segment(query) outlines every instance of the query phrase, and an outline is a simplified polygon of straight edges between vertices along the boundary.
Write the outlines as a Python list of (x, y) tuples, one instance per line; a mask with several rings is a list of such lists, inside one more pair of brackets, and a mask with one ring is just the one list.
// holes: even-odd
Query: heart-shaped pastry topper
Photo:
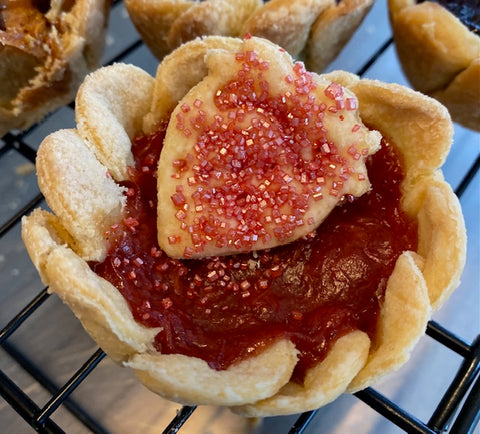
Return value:
[(356, 96), (338, 84), (326, 81), (320, 76), (306, 71), (302, 63), (294, 63), (289, 55), (271, 43), (252, 38), (244, 41), (241, 51), (235, 53), (222, 50), (209, 50), (205, 60), (209, 73), (177, 105), (170, 119), (158, 168), (158, 241), (161, 248), (172, 257), (194, 258), (243, 252), (270, 248), (291, 242), (313, 231), (342, 199), (361, 195), (370, 189), (364, 159), (380, 147), (380, 133), (366, 129), (360, 120)]

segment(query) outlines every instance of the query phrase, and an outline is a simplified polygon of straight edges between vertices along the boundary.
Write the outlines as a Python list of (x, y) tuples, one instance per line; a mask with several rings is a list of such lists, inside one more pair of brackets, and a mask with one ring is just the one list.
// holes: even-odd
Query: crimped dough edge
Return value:
[(260, 0), (207, 0), (200, 2), (185, 0), (126, 0), (125, 4), (128, 12), (143, 40), (157, 58), (161, 59), (181, 44), (199, 37), (214, 35), (240, 37), (248, 34), (268, 39), (284, 48), (295, 57), (304, 60), (310, 71), (321, 72), (335, 59), (361, 23), (373, 5), (373, 0), (341, 0), (337, 2), (333, 0), (271, 0), (267, 3)]
[[(79, 258), (76, 238), (64, 227), (64, 220), (44, 211), (37, 211), (22, 220), (22, 235), (30, 255), (44, 282), (68, 304), (90, 334), (113, 359), (135, 369), (141, 381), (153, 391), (170, 399), (189, 404), (212, 404), (234, 406), (234, 411), (247, 416), (264, 416), (297, 412), (316, 408), (329, 402), (345, 391), (355, 391), (374, 383), (406, 361), (412, 348), (423, 334), (432, 310), (440, 306), (458, 284), (465, 259), (465, 228), (458, 200), (443, 179), (439, 169), (450, 147), (452, 128), (448, 113), (442, 105), (431, 99), (401, 86), (370, 80), (362, 80), (351, 74), (338, 71), (324, 76), (351, 89), (359, 99), (361, 117), (366, 124), (379, 130), (394, 142), (405, 160), (406, 175), (403, 187), (403, 209), (419, 222), (419, 252), (403, 252), (389, 281), (374, 343), (363, 332), (353, 332), (338, 340), (332, 351), (323, 362), (309, 370), (303, 387), (288, 382), (296, 360), (296, 351), (290, 341), (280, 340), (268, 350), (221, 371), (210, 370), (202, 360), (179, 355), (167, 356), (152, 351), (152, 342), (155, 332), (134, 322), (125, 301), (111, 285), (90, 270), (84, 259)], [(89, 93), (88, 86), (97, 91), (105, 89), (99, 96), (100, 101), (89, 100), (90, 104), (106, 105), (115, 108), (116, 94), (128, 91), (129, 81), (115, 79), (131, 72), (133, 77), (140, 73), (137, 68), (126, 65), (114, 65), (92, 74), (80, 91)], [(74, 130), (63, 130), (45, 138), (45, 142), (71, 140), (73, 134), (85, 142), (84, 150), (92, 161), (97, 161), (91, 145)], [(137, 125), (150, 109), (143, 112), (135, 106), (127, 123)], [(107, 112), (106, 124), (113, 122), (122, 126), (114, 111)], [(209, 37), (202, 41), (204, 50), (209, 50)], [(129, 109), (124, 107), (119, 112), (128, 117)], [(51, 197), (48, 186), (44, 192), (48, 201)], [(213, 38), (212, 48), (218, 47), (218, 38)], [(188, 43), (177, 52), (185, 54)], [(105, 252), (99, 251), (95, 259), (99, 260)], [(156, 87), (156, 99), (163, 93)], [(204, 372), (198, 379), (194, 372)], [(318, 381), (326, 376), (330, 381)], [(171, 368), (173, 360), (178, 369)], [(227, 378), (235, 378), (229, 385)], [(185, 378), (193, 380), (191, 386)], [(153, 108), (156, 104), (148, 98)], [(88, 122), (88, 114), (82, 121)], [(407, 316), (409, 321), (399, 320)], [(263, 386), (258, 391), (257, 383)]]
[(469, 30), (456, 16), (439, 4), (429, 1), (418, 3), (414, 0), (389, 0), (389, 13), (397, 52), (403, 71), (414, 88), (437, 99), (448, 108), (453, 120), (466, 127), (480, 132), (480, 37)]
[[(48, 55), (44, 63), (37, 69), (32, 77), (11, 102), (10, 107), (0, 107), (0, 137), (9, 131), (15, 129), (24, 130), (42, 119), (49, 113), (73, 100), (79, 86), (86, 75), (99, 66), (104, 47), (106, 30), (111, 2), (107, 0), (77, 0), (71, 10), (64, 12), (59, 9), (60, 2), (52, 2), (51, 8), (47, 15), (51, 20), (58, 20), (60, 24), (66, 31), (62, 34), (55, 29), (50, 32), (49, 37), (56, 39), (60, 45), (61, 55), (58, 59), (52, 54)], [(0, 52), (0, 65), (5, 64), (9, 68), (15, 68), (19, 65), (9, 65), (8, 58), (10, 52), (6, 49)], [(8, 82), (2, 85), (9, 86)]]

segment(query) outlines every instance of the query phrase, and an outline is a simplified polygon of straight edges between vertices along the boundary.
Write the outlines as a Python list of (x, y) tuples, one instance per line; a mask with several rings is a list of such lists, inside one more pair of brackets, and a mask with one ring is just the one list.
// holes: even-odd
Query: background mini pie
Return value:
[(308, 70), (321, 72), (337, 55), (353, 34), (373, 4), (373, 0), (273, 0), (266, 2), (259, 0), (207, 0), (203, 1), (181, 0), (126, 0), (125, 4), (132, 20), (143, 39), (152, 52), (160, 59), (183, 43), (200, 36), (217, 35), (243, 37), (246, 33), (268, 39), (284, 48), (294, 57), (305, 61)]
[[(437, 99), (447, 107), (454, 121), (473, 130), (480, 131), (480, 42), (478, 18), (478, 4), (466, 2), (457, 2), (463, 5), (456, 11), (466, 11), (464, 15), (469, 26), (456, 17), (442, 2), (407, 0), (389, 0), (390, 17), (396, 49), (404, 72), (414, 88)], [(476, 12), (477, 18), (472, 17)], [(453, 6), (456, 2), (450, 2)]]
[(1, 0), (0, 5), (0, 137), (12, 129), (26, 129), (53, 110), (73, 100), (79, 85), (88, 72), (99, 66), (104, 44), (104, 36), (111, 0), (79, 0), (73, 1), (55, 0), (48, 2), (37, 2), (29, 0)]
[[(459, 202), (439, 170), (447, 155), (452, 137), (451, 121), (444, 107), (430, 98), (398, 85), (360, 79), (352, 74), (339, 71), (323, 76), (308, 73), (279, 47), (265, 40), (211, 37), (182, 45), (160, 64), (155, 79), (134, 66), (119, 64), (103, 68), (88, 76), (81, 87), (76, 100), (77, 129), (61, 130), (47, 137), (39, 149), (37, 165), (40, 186), (54, 214), (39, 209), (22, 221), (22, 235), (30, 255), (44, 282), (68, 304), (85, 328), (113, 360), (134, 369), (141, 381), (154, 392), (182, 403), (225, 405), (246, 416), (262, 416), (292, 413), (316, 408), (329, 402), (345, 391), (360, 390), (402, 365), (423, 333), (432, 311), (440, 307), (458, 283), (465, 259), (465, 230)], [(238, 67), (230, 73), (247, 83), (260, 85), (254, 92), (261, 102), (270, 97), (261, 91), (267, 84), (261, 78), (279, 70), (288, 90), (271, 96), (270, 105), (250, 104), (254, 95), (230, 94), (228, 101), (246, 100), (236, 110), (247, 110), (252, 116), (294, 97), (298, 105), (309, 104), (312, 112), (321, 112), (314, 130), (328, 126), (326, 139), (316, 151), (330, 154), (335, 144), (328, 139), (328, 130), (347, 125), (350, 133), (370, 127), (372, 137), (381, 132), (401, 156), (404, 175), (401, 185), (400, 209), (416, 223), (416, 248), (401, 252), (384, 286), (375, 333), (359, 329), (349, 330), (334, 340), (327, 354), (307, 369), (301, 380), (291, 380), (300, 356), (288, 333), (222, 369), (214, 368), (202, 358), (179, 352), (170, 352), (157, 338), (166, 328), (149, 325), (151, 312), (148, 300), (132, 310), (117, 288), (94, 272), (107, 256), (113, 271), (131, 263), (109, 255), (108, 239), (117, 231), (138, 233), (140, 222), (126, 212), (129, 197), (135, 199), (136, 184), (128, 183), (156, 167), (150, 151), (143, 154), (138, 167), (134, 169), (133, 147), (142, 150), (142, 136), (155, 137), (165, 125), (186, 134), (179, 124), (178, 110), (196, 114), (190, 127), (194, 128), (204, 106), (196, 96), (192, 108), (185, 103), (209, 76), (219, 76), (226, 60)], [(226, 269), (254, 272), (270, 253), (252, 252), (244, 265), (233, 257), (204, 258), (204, 264), (169, 258), (156, 247), (145, 252), (154, 260), (163, 258), (157, 270), (161, 273), (170, 270), (173, 280), (152, 282), (160, 293), (164, 317), (178, 298), (195, 300), (195, 291), (210, 292), (208, 282), (224, 281)], [(238, 294), (239, 300), (255, 289), (239, 281), (238, 286), (225, 284), (225, 290)], [(127, 277), (137, 283), (144, 260), (136, 256)], [(189, 267), (197, 267), (187, 286), (164, 287), (189, 275)], [(288, 321), (301, 321), (305, 314), (300, 303)], [(212, 86), (202, 98), (213, 98), (227, 88)], [(248, 139), (262, 140), (263, 134), (242, 127)], [(267, 286), (275, 284), (276, 269), (268, 268)], [(347, 266), (340, 274), (347, 273), (351, 279), (362, 270)], [(318, 90), (330, 100), (324, 107), (315, 97)], [(291, 116), (285, 116), (296, 125), (294, 107), (285, 102)], [(347, 115), (359, 116), (353, 125), (345, 123)], [(358, 106), (351, 101), (349, 115), (345, 95), (358, 101)], [(348, 148), (353, 160), (363, 157), (352, 148)], [(282, 119), (282, 108), (269, 113)], [(256, 69), (256, 75), (250, 76), (245, 67)], [(294, 286), (294, 274), (285, 277)], [(155, 209), (153, 199), (146, 205)], [(311, 233), (304, 242), (317, 237)], [(320, 275), (330, 275), (327, 267)], [(323, 122), (325, 116), (333, 123)], [(259, 280), (258, 288), (265, 289)]]

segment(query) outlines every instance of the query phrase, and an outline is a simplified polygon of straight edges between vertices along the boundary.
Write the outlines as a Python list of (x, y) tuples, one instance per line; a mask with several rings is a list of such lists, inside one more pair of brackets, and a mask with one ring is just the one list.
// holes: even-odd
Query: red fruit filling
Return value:
[[(234, 363), (259, 352), (277, 339), (286, 338), (292, 341), (301, 354), (292, 379), (301, 383), (306, 370), (322, 360), (335, 340), (353, 330), (360, 329), (373, 336), (387, 281), (398, 257), (403, 251), (417, 249), (417, 225), (403, 213), (399, 205), (401, 196), (400, 187), (403, 177), (401, 164), (393, 146), (383, 140), (381, 150), (366, 161), (373, 190), (359, 198), (344, 197), (341, 205), (336, 208), (315, 232), (290, 244), (264, 251), (198, 260), (168, 258), (158, 247), (156, 229), (156, 203), (157, 199), (156, 168), (165, 132), (163, 128), (154, 135), (136, 138), (132, 150), (137, 165), (130, 169), (130, 180), (125, 183), (127, 200), (124, 220), (108, 231), (109, 252), (104, 262), (90, 264), (93, 270), (113, 284), (124, 296), (136, 320), (145, 326), (162, 328), (155, 338), (155, 346), (162, 354), (182, 354), (203, 359), (214, 369), (222, 370)], [(181, 203), (182, 197), (180, 193), (175, 200)]]

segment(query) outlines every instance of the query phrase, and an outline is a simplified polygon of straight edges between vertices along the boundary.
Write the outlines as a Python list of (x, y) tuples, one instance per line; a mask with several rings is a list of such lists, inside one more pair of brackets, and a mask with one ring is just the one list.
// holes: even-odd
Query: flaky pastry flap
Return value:
[(309, 70), (320, 72), (335, 58), (358, 27), (372, 6), (374, 0), (341, 0), (337, 2), (333, 0), (272, 0), (265, 2), (258, 0), (206, 0), (201, 2), (177, 0), (126, 0), (125, 3), (130, 16), (140, 34), (153, 53), (160, 59), (184, 42), (211, 35), (242, 37), (248, 34), (268, 39), (284, 48), (295, 57), (306, 61)]
[(173, 0), (163, 1), (141, 0), (125, 0), (124, 2), (130, 17), (145, 43), (157, 58), (161, 59), (172, 50), (168, 42), (169, 30), (175, 22), (180, 16), (195, 4), (189, 0)]
[(389, 11), (397, 53), (406, 76), (414, 88), (436, 98), (446, 106), (452, 115), (453, 120), (476, 131), (480, 130), (480, 108), (478, 103), (480, 96), (480, 36), (472, 31), (444, 6), (431, 1), (419, 2), (412, 0), (388, 0)]
[(316, 19), (311, 28), (310, 35), (301, 57), (305, 57), (305, 61), (310, 70), (321, 72), (331, 63), (350, 39), (365, 17), (370, 10), (373, 4), (373, 0), (345, 0), (338, 2), (334, 2)]
[(274, 0), (267, 3), (247, 20), (244, 25), (243, 30), (253, 35), (270, 40), (285, 49), (296, 58), (304, 48), (308, 40), (311, 26), (320, 14), (330, 6), (334, 4), (333, 0)]
[(79, 133), (85, 140), (100, 162), (108, 169), (115, 180), (120, 181), (127, 179), (127, 167), (133, 165), (133, 158), (130, 150), (131, 146), (131, 140), (142, 131), (142, 121), (150, 106), (153, 91), (154, 81), (148, 73), (132, 65), (117, 64), (113, 66), (101, 68), (86, 78), (78, 92), (76, 100), (76, 120)]
[(365, 364), (370, 346), (370, 340), (367, 334), (360, 331), (354, 331), (338, 339), (332, 347), (323, 361), (307, 371), (303, 386), (289, 381), (277, 394), (256, 403), (232, 408), (235, 413), (250, 417), (262, 417), (274, 414), (283, 415), (313, 410), (332, 401), (345, 391), (352, 379)]
[(58, 294), (80, 320), (87, 331), (92, 337), (112, 359), (118, 362), (125, 360), (132, 354), (149, 350), (154, 337), (158, 329), (144, 327), (135, 321), (123, 297), (116, 288), (93, 272), (85, 261), (78, 256), (67, 244), (70, 238), (56, 217), (46, 211), (36, 210), (29, 216), (22, 219), (22, 235), (30, 255), (41, 276), (44, 283), (50, 286), (49, 290)]
[(460, 20), (442, 6), (437, 3), (429, 1), (418, 3), (412, 0), (407, 2), (395, 0), (389, 0), (391, 18), (397, 49), (406, 73), (413, 86), (424, 93), (429, 93), (435, 90), (444, 88), (459, 72), (467, 68), (474, 59), (480, 56), (480, 38), (463, 25)]
[[(336, 72), (321, 79), (335, 81), (351, 89), (358, 98), (361, 118), (368, 125), (381, 131), (396, 145), (405, 160), (406, 181), (403, 186), (403, 208), (417, 220), (419, 227), (419, 252), (401, 255), (389, 280), (379, 323), (379, 333), (370, 348), (369, 339), (361, 332), (353, 332), (338, 340), (325, 360), (307, 371), (304, 386), (287, 384), (296, 361), (296, 351), (289, 341), (282, 340), (254, 357), (233, 365), (225, 371), (212, 371), (202, 360), (178, 355), (168, 356), (155, 353), (151, 348), (155, 332), (135, 323), (126, 302), (113, 286), (91, 271), (78, 244), (83, 230), (68, 226), (67, 220), (77, 218), (68, 201), (69, 194), (60, 192), (65, 181), (65, 191), (73, 194), (73, 204), (93, 218), (97, 218), (95, 200), (84, 197), (86, 204), (81, 204), (74, 191), (78, 176), (93, 177), (81, 187), (98, 199), (110, 195), (118, 197), (113, 208), (121, 207), (121, 188), (106, 176), (107, 168), (95, 158), (90, 148), (98, 146), (94, 138), (88, 144), (74, 131), (59, 132), (45, 140), (39, 154), (53, 152), (40, 158), (39, 165), (43, 165), (64, 151), (47, 151), (71, 145), (76, 150), (68, 160), (75, 180), (68, 180), (68, 171), (59, 164), (59, 187), (49, 186), (48, 175), (44, 175), (45, 194), (56, 216), (38, 211), (23, 219), (22, 234), (27, 248), (45, 283), (65, 301), (80, 319), (87, 330), (114, 359), (134, 368), (142, 381), (155, 392), (185, 403), (212, 403), (222, 405), (250, 405), (237, 410), (250, 415), (284, 414), (290, 410), (297, 411), (322, 405), (344, 391), (351, 379), (359, 373), (349, 389), (356, 390), (374, 382), (406, 360), (413, 345), (422, 334), (431, 311), (431, 304), (438, 306), (456, 285), (465, 259), (465, 230), (458, 201), (436, 170), (443, 161), (451, 138), (451, 125), (444, 109), (430, 99), (401, 87), (358, 78), (350, 74)], [(131, 80), (117, 80), (116, 67), (122, 77), (137, 77), (137, 71), (114, 64), (110, 69), (114, 79), (107, 79), (102, 69), (88, 79), (94, 81), (97, 73), (102, 86), (101, 99), (89, 99), (89, 112), (96, 113), (99, 109), (108, 116), (103, 120), (117, 125), (115, 129), (129, 136), (154, 104), (148, 97), (139, 105), (129, 105), (129, 99), (111, 95), (128, 95)], [(89, 137), (100, 137), (108, 143), (108, 130), (97, 125)], [(103, 217), (89, 224), (100, 235)], [(123, 105), (105, 110), (105, 100)], [(172, 104), (172, 92), (168, 89), (175, 81), (166, 86), (168, 104)], [(155, 98), (161, 99), (162, 86), (156, 86)], [(410, 317), (412, 321), (399, 324), (398, 317)], [(84, 160), (89, 161), (90, 170), (84, 171)], [(343, 366), (351, 359), (351, 370)], [(196, 369), (203, 373), (198, 379), (195, 374)], [(154, 85), (150, 83), (145, 86), (152, 91)], [(109, 219), (117, 211), (106, 213)], [(225, 379), (232, 380), (232, 384), (224, 384)], [(420, 144), (430, 147), (429, 153)], [(172, 65), (182, 63), (171, 59)], [(260, 373), (252, 377), (251, 372)]]
[(203, 35), (241, 36), (244, 23), (252, 14), (258, 8), (263, 5), (263, 0), (208, 0), (201, 2), (194, 2), (191, 7), (177, 18), (173, 23), (168, 32), (168, 43), (171, 48), (176, 48), (182, 44)]
[(385, 297), (378, 321), (376, 334), (365, 365), (355, 377), (346, 390), (353, 393), (377, 382), (387, 373), (397, 369), (408, 360), (413, 347), (424, 333), (426, 326), (431, 314), (430, 304), (426, 285), (421, 271), (422, 259), (412, 252), (404, 252), (397, 260), (395, 268), (388, 281)]
[(60, 130), (48, 136), (43, 142), (38, 152), (36, 164), (39, 187), (46, 197), (48, 203), (73, 239), (75, 243), (73, 247), (78, 255), (86, 260), (102, 260), (106, 253), (105, 232), (110, 226), (121, 219), (123, 206), (125, 202), (124, 189), (114, 182), (108, 171), (95, 157), (75, 130)]
[(187, 404), (237, 405), (252, 402), (252, 396), (256, 396), (262, 399), (274, 395), (290, 378), (297, 360), (295, 347), (290, 341), (283, 339), (272, 344), (261, 353), (234, 364), (226, 370), (220, 371), (212, 370), (205, 361), (181, 355), (143, 354), (135, 356), (125, 365), (134, 369), (138, 377), (153, 391), (175, 401)]
[[(448, 86), (431, 92), (431, 96), (438, 100), (447, 107), (451, 113), (454, 120), (462, 125), (477, 131), (480, 129), (480, 68), (480, 55), (471, 62), (467, 68), (458, 73)], [(480, 45), (477, 50), (480, 54)]]
[(410, 192), (405, 193), (403, 204), (406, 211), (416, 214), (418, 222), (418, 252), (424, 259), (424, 264), (422, 268), (422, 272), (426, 282), (431, 305), (434, 310), (438, 309), (446, 300), (452, 292), (458, 285), (466, 261), (466, 238), (465, 225), (460, 204), (450, 185), (444, 181), (441, 171), (435, 171), (430, 178), (421, 179)]

